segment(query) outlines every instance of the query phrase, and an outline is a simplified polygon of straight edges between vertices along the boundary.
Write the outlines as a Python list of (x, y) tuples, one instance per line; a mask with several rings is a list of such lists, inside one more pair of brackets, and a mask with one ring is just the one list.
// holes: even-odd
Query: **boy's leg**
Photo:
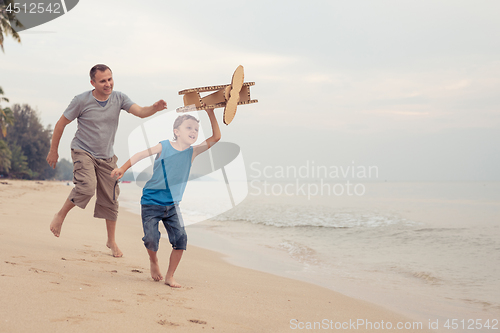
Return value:
[(181, 259), (184, 250), (179, 250), (173, 249), (171, 253), (170, 258), (168, 270), (166, 274), (165, 280), (165, 284), (169, 285), (171, 287), (175, 288), (179, 288), (182, 286), (176, 282), (174, 278), (174, 274), (177, 267)]
[(141, 205), (141, 213), (144, 235), (142, 239), (147, 250), (150, 260), (151, 277), (156, 281), (159, 281), (163, 279), (158, 262), (157, 253), (161, 234), (158, 229), (158, 224), (164, 214), (164, 209), (162, 206), (148, 205)]
[(115, 238), (116, 225), (116, 221), (106, 220), (107, 233), (107, 237), (108, 235), (106, 246), (111, 249), (113, 257), (122, 257), (123, 255), (122, 251), (119, 249), (116, 243)]
[(174, 274), (177, 268), (187, 244), (187, 238), (182, 217), (179, 206), (176, 204), (168, 208), (167, 218), (163, 220), (170, 242), (172, 245), (173, 249), (170, 256), (169, 267), (165, 279), (165, 284), (175, 288), (179, 288), (182, 286), (176, 282), (174, 278)]
[(58, 213), (56, 213), (50, 225), (50, 229), (55, 236), (59, 238), (62, 226), (62, 225), (67, 214), (71, 209), (75, 207), (75, 205), (68, 199), (67, 198), (61, 209)]
[(155, 281), (159, 281), (163, 279), (159, 265), (157, 254), (157, 251), (154, 251), (147, 249), (150, 260), (150, 264), (151, 276)]

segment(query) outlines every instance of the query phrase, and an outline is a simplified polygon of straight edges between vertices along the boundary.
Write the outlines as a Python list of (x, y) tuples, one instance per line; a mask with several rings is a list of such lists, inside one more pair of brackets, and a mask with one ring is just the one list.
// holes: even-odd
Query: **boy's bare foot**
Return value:
[(124, 255), (118, 247), (116, 243), (111, 243), (109, 242), (105, 245), (110, 249), (111, 249), (113, 257), (117, 257), (115, 258), (121, 257)]
[(50, 225), (50, 229), (54, 236), (59, 237), (60, 235), (61, 230), (63, 222), (64, 222), (64, 217), (60, 216), (59, 214), (55, 214), (53, 219)]
[(155, 281), (159, 281), (163, 280), (163, 276), (162, 276), (158, 262), (159, 261), (156, 261), (150, 260), (150, 264), (151, 276)]
[(165, 280), (165, 284), (173, 288), (181, 288), (182, 286), (175, 281), (173, 277), (169, 278), (166, 278)]

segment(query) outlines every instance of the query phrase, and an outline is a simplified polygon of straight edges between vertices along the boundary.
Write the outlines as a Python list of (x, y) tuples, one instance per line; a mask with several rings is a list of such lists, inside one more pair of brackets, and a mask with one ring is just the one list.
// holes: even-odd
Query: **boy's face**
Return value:
[(174, 133), (175, 133), (177, 137), (177, 141), (182, 141), (190, 145), (194, 144), (197, 140), (198, 139), (199, 123), (196, 121), (192, 119), (188, 119), (184, 121), (181, 124), (178, 128), (174, 129)]

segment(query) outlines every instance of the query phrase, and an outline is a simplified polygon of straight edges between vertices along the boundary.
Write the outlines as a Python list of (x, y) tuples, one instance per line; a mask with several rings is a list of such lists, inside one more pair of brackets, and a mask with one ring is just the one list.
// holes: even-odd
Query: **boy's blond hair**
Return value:
[[(199, 123), (199, 120), (193, 116), (188, 114), (184, 114), (176, 118), (176, 119), (174, 122), (173, 129), (177, 129), (185, 120), (194, 120)], [(174, 136), (173, 140), (176, 141), (177, 139), (177, 137), (174, 131)]]

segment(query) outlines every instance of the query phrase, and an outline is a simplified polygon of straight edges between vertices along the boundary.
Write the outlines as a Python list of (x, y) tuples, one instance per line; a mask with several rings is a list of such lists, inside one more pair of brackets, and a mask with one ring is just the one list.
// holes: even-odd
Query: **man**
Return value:
[(78, 129), (71, 144), (72, 156), (74, 167), (74, 180), (75, 186), (60, 210), (54, 217), (49, 228), (55, 236), (59, 237), (64, 220), (68, 212), (76, 206), (84, 209), (92, 197), (96, 192), (96, 201), (94, 213), (94, 217), (106, 219), (108, 239), (106, 244), (111, 250), (114, 257), (121, 257), (123, 254), (116, 244), (115, 235), (118, 207), (117, 197), (119, 193), (118, 182), (110, 176), (111, 171), (117, 167), (116, 163), (117, 159), (113, 151), (113, 145), (118, 124), (119, 114), (122, 109), (140, 118), (148, 117), (166, 108), (167, 104), (164, 100), (159, 100), (151, 106), (143, 107), (133, 103), (125, 94), (113, 91), (114, 84), (111, 70), (107, 65), (98, 64), (90, 70), (91, 83), (94, 89), (74, 97), (72, 101), (59, 120), (54, 128), (50, 150), (46, 160), (54, 169), (58, 160), (58, 146), (65, 127), (74, 119), (78, 119)]

